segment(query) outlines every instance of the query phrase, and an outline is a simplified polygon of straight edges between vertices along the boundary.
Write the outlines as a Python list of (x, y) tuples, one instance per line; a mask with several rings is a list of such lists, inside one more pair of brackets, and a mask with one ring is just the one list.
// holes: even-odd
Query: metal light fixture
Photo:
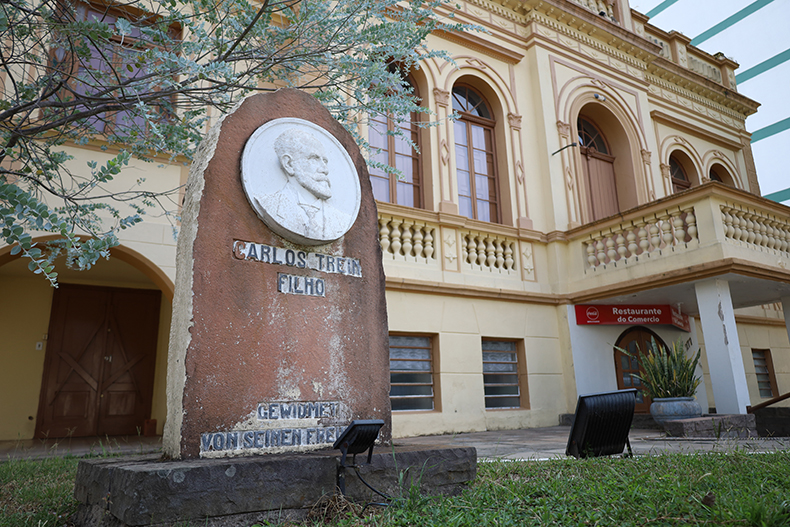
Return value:
[(635, 400), (637, 389), (632, 389), (609, 392), (583, 395), (579, 396), (566, 450), (566, 454), (577, 458), (596, 457), (622, 453), (627, 444), (629, 455), (633, 455), (628, 437), (635, 409)]
[[(360, 478), (366, 485), (379, 494), (382, 494), (369, 486), (359, 475), (358, 467), (356, 464), (356, 454), (361, 453), (368, 449), (367, 464), (371, 464), (372, 454), (374, 445), (384, 421), (380, 419), (373, 420), (354, 420), (337, 439), (334, 443), (333, 448), (341, 451), (341, 458), (337, 476), (337, 485), (343, 495), (345, 495), (345, 469), (348, 467), (354, 468)], [(348, 454), (352, 454), (352, 461), (350, 466), (346, 464)]]

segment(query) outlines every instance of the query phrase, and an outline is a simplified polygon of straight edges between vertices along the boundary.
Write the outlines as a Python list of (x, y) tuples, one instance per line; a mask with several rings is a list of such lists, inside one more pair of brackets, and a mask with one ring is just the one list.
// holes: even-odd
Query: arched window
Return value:
[(482, 96), (470, 87), (463, 85), (453, 87), (453, 109), (459, 113), (460, 118), (454, 122), (455, 142), (455, 150), (460, 214), (469, 218), (492, 222), (500, 222), (497, 179), (495, 163), (494, 134), (495, 122), (490, 108)]
[(615, 158), (610, 153), (607, 141), (596, 125), (589, 119), (583, 116), (578, 117), (577, 126), (580, 151), (583, 157), (583, 170), (589, 192), (589, 205), (593, 221), (613, 215), (620, 211), (614, 167)]
[(582, 117), (578, 118), (579, 145), (588, 149), (593, 148), (598, 152), (602, 154), (609, 154), (609, 151), (603, 136), (593, 123)]
[(670, 156), (669, 163), (671, 179), (673, 187), (673, 193), (681, 192), (691, 187), (691, 183), (683, 167), (678, 160), (674, 156)]
[[(401, 178), (398, 174), (388, 172), (381, 168), (371, 166), (369, 170), (374, 197), (378, 200), (413, 207), (422, 207), (421, 177), (419, 155), (405, 138), (409, 138), (420, 149), (418, 121), (420, 117), (415, 111), (408, 116), (387, 116), (378, 114), (371, 117), (369, 136), (369, 142), (372, 148), (378, 151), (371, 157), (374, 161), (400, 170)], [(407, 77), (404, 82), (413, 88), (413, 93), (418, 96), (416, 86), (411, 78)], [(404, 136), (396, 136), (391, 133), (399, 128)]]
[(723, 183), (723, 180), (719, 174), (712, 168), (711, 169), (709, 173), (709, 178), (713, 181), (715, 181)]

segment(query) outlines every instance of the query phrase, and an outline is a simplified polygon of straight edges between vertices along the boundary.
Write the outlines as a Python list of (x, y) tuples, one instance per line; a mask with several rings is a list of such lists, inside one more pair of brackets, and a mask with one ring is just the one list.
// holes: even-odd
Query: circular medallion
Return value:
[(270, 121), (258, 128), (248, 139), (243, 152), (241, 170), (242, 186), (251, 206), (259, 217), (272, 231), (293, 242), (305, 245), (320, 245), (339, 239), (351, 228), (359, 212), (361, 191), (356, 169), (350, 156), (336, 138), (323, 128), (309, 121), (296, 118), (283, 118)]

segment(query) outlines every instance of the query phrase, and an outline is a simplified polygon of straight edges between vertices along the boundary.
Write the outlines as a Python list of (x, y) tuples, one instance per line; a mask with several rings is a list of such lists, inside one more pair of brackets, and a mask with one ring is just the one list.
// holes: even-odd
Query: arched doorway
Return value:
[(610, 149), (606, 139), (595, 124), (585, 116), (579, 116), (577, 123), (579, 145), (582, 156), (582, 164), (584, 175), (589, 191), (589, 204), (593, 221), (613, 215), (619, 212), (619, 203), (614, 166), (615, 157), (610, 154)]
[(113, 249), (110, 260), (101, 259), (88, 271), (69, 270), (60, 259), (56, 263), (60, 287), (55, 289), (43, 278), (30, 272), (25, 259), (0, 249), (0, 327), (4, 340), (2, 353), (5, 375), (0, 375), (0, 399), (15, 402), (0, 408), (0, 439), (20, 439), (109, 435), (135, 435), (143, 430), (147, 420), (156, 420), (160, 431), (165, 418), (167, 352), (173, 284), (167, 275), (143, 255), (120, 245)]
[[(649, 408), (652, 401), (643, 391), (644, 387), (634, 375), (639, 375), (641, 371), (640, 358), (652, 345), (652, 340), (659, 346), (667, 347), (662, 339), (653, 332), (643, 327), (633, 327), (621, 334), (614, 348), (614, 358), (618, 389), (637, 388), (635, 413), (649, 413)], [(628, 354), (624, 353), (619, 349), (627, 350)]]

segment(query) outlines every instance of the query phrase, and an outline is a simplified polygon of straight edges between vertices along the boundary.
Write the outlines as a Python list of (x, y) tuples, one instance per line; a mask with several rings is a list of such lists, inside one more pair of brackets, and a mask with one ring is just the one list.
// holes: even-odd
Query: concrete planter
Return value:
[(701, 407), (694, 397), (677, 397), (673, 398), (657, 398), (653, 399), (650, 410), (651, 415), (656, 422), (663, 425), (664, 422), (682, 419), (687, 419), (699, 417), (702, 415)]

